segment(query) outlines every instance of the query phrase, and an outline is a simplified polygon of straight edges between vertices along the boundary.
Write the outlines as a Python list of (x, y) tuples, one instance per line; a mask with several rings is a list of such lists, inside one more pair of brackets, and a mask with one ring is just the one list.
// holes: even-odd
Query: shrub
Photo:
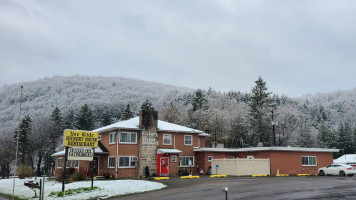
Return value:
[(20, 165), (17, 170), (18, 171), (16, 171), (19, 178), (22, 179), (26, 177), (32, 177), (33, 173), (33, 170), (31, 166), (27, 165)]
[(72, 180), (69, 182), (81, 181), (86, 179), (86, 178), (82, 173), (78, 172), (76, 173), (75, 173), (70, 176), (69, 176), (68, 180)]

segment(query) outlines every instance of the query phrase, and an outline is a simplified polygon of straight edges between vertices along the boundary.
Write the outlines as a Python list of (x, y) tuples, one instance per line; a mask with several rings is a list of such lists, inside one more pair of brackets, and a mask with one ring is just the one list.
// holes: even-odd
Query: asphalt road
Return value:
[(225, 193), (222, 188), (228, 187), (228, 199), (251, 199), (255, 200), (262, 199), (284, 200), (289, 199), (334, 199), (356, 199), (356, 177), (346, 177), (328, 176), (322, 177), (318, 176), (306, 177), (239, 177), (217, 178), (210, 178), (205, 176), (198, 179), (184, 179), (174, 178), (170, 180), (166, 180), (156, 181), (166, 184), (167, 188), (161, 190), (113, 198), (119, 200), (155, 200), (159, 199), (180, 200), (202, 200), (225, 200)]

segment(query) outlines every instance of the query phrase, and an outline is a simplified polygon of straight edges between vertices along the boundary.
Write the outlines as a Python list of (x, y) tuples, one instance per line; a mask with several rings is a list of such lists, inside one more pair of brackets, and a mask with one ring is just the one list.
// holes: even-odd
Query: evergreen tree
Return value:
[(75, 116), (75, 123), (74, 125), (76, 129), (81, 130), (90, 130), (94, 129), (94, 118), (91, 110), (86, 103), (84, 106), (82, 106), (78, 113)]
[(207, 101), (208, 103), (206, 96), (204, 95), (202, 90), (198, 89), (199, 90), (196, 90), (192, 98), (192, 102), (191, 102), (193, 109), (192, 107), (193, 112), (194, 112), (200, 109), (207, 109)]
[(127, 120), (133, 117), (133, 113), (130, 108), (130, 106), (128, 103), (123, 113), (122, 114), (122, 118), (123, 120)]
[(102, 115), (101, 124), (102, 126), (106, 126), (111, 124), (113, 123), (112, 114), (109, 112), (111, 111), (105, 110)]
[(62, 128), (67, 129), (74, 129), (75, 125), (74, 126), (75, 122), (75, 111), (71, 109), (66, 113), (64, 120), (63, 126), (65, 126)]
[(49, 147), (48, 149), (44, 149), (43, 155), (44, 161), (44, 169), (48, 172), (49, 172), (53, 173), (55, 162), (54, 158), (51, 155), (55, 152), (56, 146), (57, 148), (59, 138), (63, 135), (64, 128), (63, 123), (63, 119), (62, 114), (59, 108), (57, 106), (52, 112), (50, 117), (49, 140), (50, 144), (48, 145)]
[(141, 106), (141, 110), (150, 111), (154, 111), (155, 110), (152, 105), (150, 101), (149, 100), (145, 100)]
[(266, 82), (265, 82), (260, 75), (259, 80), (255, 81), (256, 85), (252, 89), (252, 94), (250, 104), (249, 103), (250, 109), (250, 121), (253, 132), (251, 138), (252, 145), (256, 145), (258, 142), (262, 142), (264, 146), (268, 146), (273, 144), (271, 134), (271, 129), (270, 125), (271, 120), (269, 116), (270, 101), (270, 97), (269, 97), (271, 93), (267, 92)]
[[(29, 136), (31, 133), (31, 125), (32, 121), (30, 117), (27, 114), (22, 120), (19, 127), (19, 131), (18, 131), (15, 131), (15, 135), (14, 136), (16, 142), (17, 137), (18, 136), (18, 146), (18, 150), (21, 156), (21, 161), (20, 159), (21, 164), (27, 164), (26, 161), (27, 154), (29, 141)], [(19, 132), (19, 137), (18, 134), (18, 132)]]
[(232, 134), (230, 138), (229, 139), (229, 148), (241, 148), (245, 146), (250, 143), (248, 135), (248, 128), (240, 117), (239, 117), (233, 122), (232, 127)]

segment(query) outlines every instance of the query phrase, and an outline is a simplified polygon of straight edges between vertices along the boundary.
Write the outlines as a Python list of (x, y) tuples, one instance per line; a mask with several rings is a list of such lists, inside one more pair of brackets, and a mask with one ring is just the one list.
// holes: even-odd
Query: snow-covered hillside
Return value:
[(193, 89), (186, 88), (152, 82), (148, 82), (134, 79), (118, 77), (100, 77), (72, 76), (66, 77), (57, 76), (50, 78), (46, 78), (30, 82), (26, 82), (0, 87), (0, 136), (3, 131), (12, 131), (16, 128), (19, 109), (20, 95), (20, 85), (24, 86), (23, 91), (22, 116), (26, 115), (30, 115), (31, 119), (40, 116), (49, 116), (56, 106), (65, 114), (69, 110), (77, 110), (85, 104), (88, 104), (95, 114), (100, 113), (106, 109), (111, 110), (115, 117), (119, 118), (126, 105), (130, 105), (132, 111), (137, 112), (142, 103), (146, 100), (151, 101), (154, 107), (159, 110), (165, 102), (169, 100), (193, 91)]

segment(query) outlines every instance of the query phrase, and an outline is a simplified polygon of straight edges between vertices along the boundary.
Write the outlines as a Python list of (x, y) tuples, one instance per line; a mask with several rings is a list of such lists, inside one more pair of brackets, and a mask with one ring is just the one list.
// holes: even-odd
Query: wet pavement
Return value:
[(161, 199), (180, 200), (185, 199), (194, 200), (198, 200), (202, 199), (207, 200), (226, 199), (224, 188), (228, 186), (227, 199), (250, 199), (259, 200), (272, 199), (276, 200), (295, 199), (356, 199), (356, 177), (346, 177), (328, 176), (322, 177), (318, 176), (304, 177), (239, 177), (217, 178), (210, 178), (205, 176), (198, 179), (184, 179), (174, 178), (170, 180), (166, 180), (156, 181), (167, 185), (166, 189), (138, 194), (136, 194), (113, 198), (119, 200), (140, 200)]

